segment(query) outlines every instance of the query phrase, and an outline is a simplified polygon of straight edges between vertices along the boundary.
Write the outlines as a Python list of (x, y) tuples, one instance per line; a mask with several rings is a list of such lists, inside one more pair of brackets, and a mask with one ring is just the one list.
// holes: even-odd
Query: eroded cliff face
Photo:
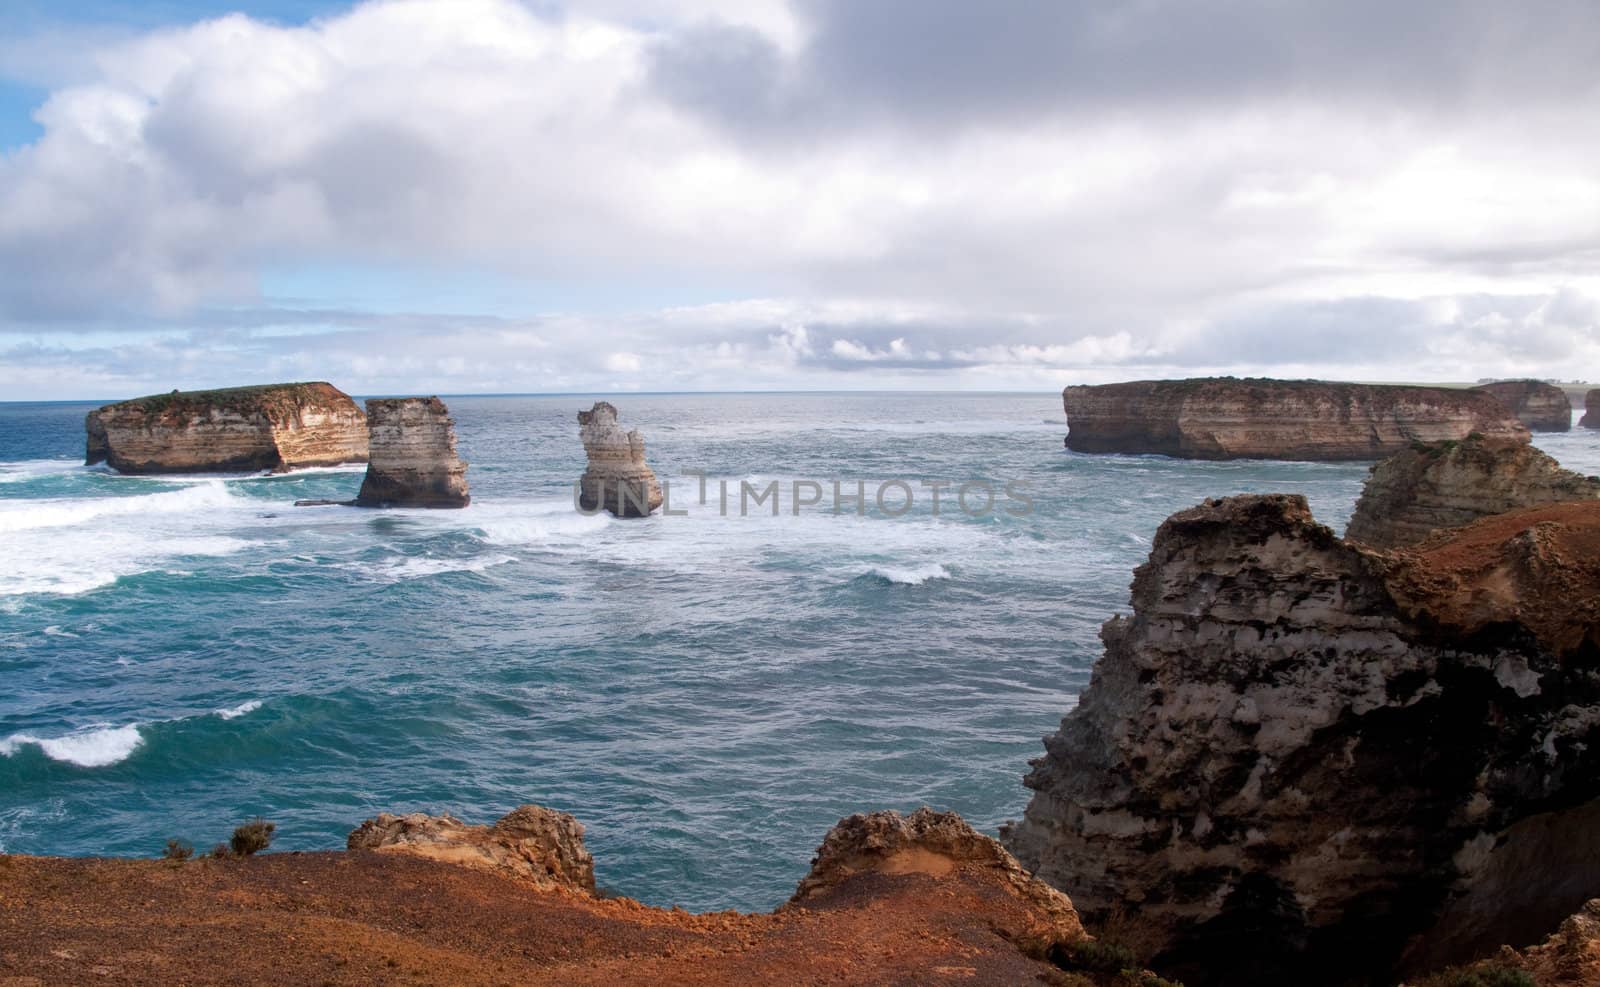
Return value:
[(1490, 437), (1526, 442), (1530, 433), (1493, 395), (1469, 390), (1262, 379), (1206, 378), (1067, 387), (1062, 395), (1069, 425), (1066, 447), (1078, 452), (1152, 454), (1215, 460), (1242, 458), (1309, 460), (1380, 459), (1406, 449), (1411, 443), (1461, 439), (1474, 432)]
[(624, 431), (618, 423), (617, 409), (607, 402), (597, 402), (590, 411), (577, 413), (580, 435), (587, 457), (587, 467), (579, 482), (579, 506), (586, 511), (605, 510), (618, 517), (644, 517), (660, 507), (663, 497), (659, 482), (646, 462), (644, 441), (639, 431)]
[(1584, 413), (1579, 423), (1582, 427), (1591, 428), (1600, 428), (1600, 389), (1591, 389), (1586, 393)]
[(444, 403), (436, 397), (368, 399), (367, 416), (370, 432), (370, 457), (368, 470), (355, 502), (356, 506), (371, 507), (465, 508), (470, 502), (465, 463), (457, 454), (454, 424)]
[(326, 382), (258, 386), (154, 395), (101, 407), (86, 416), (86, 464), (105, 463), (125, 474), (274, 471), (368, 461), (367, 419), (351, 398)]
[(1570, 431), (1572, 423), (1572, 410), (1570, 400), (1563, 388), (1538, 380), (1525, 379), (1496, 382), (1480, 386), (1475, 389), (1492, 395), (1502, 402), (1517, 418), (1534, 431)]
[(1372, 547), (1389, 548), (1418, 543), (1436, 531), (1457, 528), (1476, 520), (1520, 508), (1559, 502), (1600, 498), (1600, 478), (1589, 477), (1561, 468), (1556, 460), (1530, 444), (1494, 440), (1473, 436), (1459, 442), (1417, 445), (1373, 466), (1345, 536)]
[[(1089, 686), (1025, 781), (1036, 792), (1021, 821), (1002, 835), (1021, 863), (1067, 893), (1090, 921), (1119, 915), (1120, 928), (1152, 949), (1155, 967), (1194, 985), (1368, 982), (1407, 957), (1441, 963), (1471, 958), (1455, 951), (1517, 942), (1529, 928), (1549, 929), (1600, 889), (1550, 876), (1591, 873), (1586, 842), (1562, 842), (1563, 822), (1600, 796), (1600, 646), (1595, 635), (1600, 606), (1600, 502), (1564, 504), (1489, 518), (1412, 551), (1377, 554), (1343, 541), (1313, 520), (1303, 498), (1279, 495), (1211, 501), (1168, 519), (1134, 578), (1131, 616), (1112, 618), (1101, 630), (1106, 649)], [(1517, 886), (1494, 878), (1531, 859), (1541, 864)], [(1471, 901), (1449, 931), (1440, 918)], [(1492, 902), (1479, 892), (1491, 882), (1501, 889)]]

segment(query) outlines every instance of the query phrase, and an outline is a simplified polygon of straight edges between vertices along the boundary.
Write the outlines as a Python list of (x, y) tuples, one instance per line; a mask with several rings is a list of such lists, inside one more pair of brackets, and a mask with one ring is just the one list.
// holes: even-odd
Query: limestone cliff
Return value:
[(1405, 449), (1412, 443), (1460, 439), (1472, 433), (1527, 442), (1529, 431), (1490, 395), (1470, 390), (1263, 379), (1203, 378), (1067, 387), (1062, 395), (1069, 425), (1066, 447), (1078, 452), (1152, 454), (1215, 460), (1246, 458), (1309, 460), (1377, 460)]
[(1600, 428), (1600, 388), (1590, 390), (1586, 393), (1584, 413), (1579, 424), (1587, 428)]
[(617, 408), (606, 402), (597, 402), (590, 411), (578, 413), (581, 440), (587, 455), (587, 467), (579, 482), (579, 504), (583, 510), (594, 511), (602, 508), (619, 517), (645, 517), (661, 506), (663, 495), (657, 479), (645, 460), (644, 440), (638, 431), (624, 431), (618, 423)]
[(420, 813), (398, 816), (385, 813), (363, 822), (347, 839), (347, 849), (403, 853), (498, 872), (544, 887), (563, 887), (590, 892), (595, 891), (594, 862), (584, 843), (584, 828), (573, 816), (528, 803), (513, 810), (491, 826), (468, 825), (448, 814), (435, 817)]
[(1493, 395), (1531, 430), (1563, 432), (1572, 429), (1572, 410), (1570, 400), (1565, 390), (1560, 387), (1538, 380), (1525, 379), (1500, 381), (1480, 386), (1474, 389)]
[(465, 463), (458, 456), (453, 422), (444, 403), (438, 397), (369, 399), (367, 405), (371, 452), (368, 470), (354, 504), (367, 507), (465, 508), (470, 502)]
[(349, 397), (326, 382), (258, 386), (153, 395), (101, 407), (86, 416), (86, 462), (91, 465), (104, 462), (120, 472), (131, 474), (215, 472), (285, 471), (304, 467), (366, 462), (368, 454), (366, 417)]
[(1022, 864), (1068, 894), (1089, 920), (1117, 917), (1124, 935), (1149, 946), (1157, 968), (1195, 985), (1374, 982), (1402, 956), (1439, 963), (1473, 958), (1463, 951), (1523, 944), (1600, 892), (1600, 864), (1591, 839), (1574, 839), (1600, 787), (1600, 501), (1557, 505), (1488, 518), (1413, 550), (1380, 555), (1341, 540), (1314, 519), (1300, 496), (1250, 496), (1206, 503), (1168, 519), (1134, 578), (1131, 614), (1103, 625), (1104, 651), (1087, 689), (1025, 781), (1036, 792), (1022, 821), (1002, 834)]
[(1520, 508), (1567, 501), (1600, 498), (1600, 479), (1565, 470), (1550, 456), (1530, 444), (1491, 440), (1474, 435), (1460, 442), (1417, 445), (1373, 466), (1345, 536), (1373, 547), (1388, 548), (1420, 542), (1435, 531), (1461, 527), (1477, 519)]

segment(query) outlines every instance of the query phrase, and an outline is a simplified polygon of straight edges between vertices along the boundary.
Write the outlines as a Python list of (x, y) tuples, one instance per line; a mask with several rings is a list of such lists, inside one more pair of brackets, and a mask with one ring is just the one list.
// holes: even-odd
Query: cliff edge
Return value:
[(1313, 519), (1303, 497), (1230, 497), (1175, 514), (1161, 528), (1132, 585), (1132, 613), (1103, 625), (1104, 652), (1085, 691), (1025, 780), (1035, 793), (1022, 820), (1001, 835), (1021, 863), (1069, 894), (1089, 921), (1116, 919), (1123, 935), (1144, 944), (1157, 967), (1196, 985), (1367, 982), (1396, 967), (1461, 962), (1499, 944), (1526, 945), (1600, 890), (1600, 677), (1600, 501), (1555, 505), (1485, 519), (1408, 551), (1378, 554), (1341, 540)]
[(1474, 432), (1493, 438), (1527, 442), (1530, 433), (1492, 394), (1460, 389), (1261, 379), (1201, 378), (1068, 387), (1062, 394), (1069, 425), (1066, 447), (1077, 452), (1151, 454), (1200, 459), (1377, 460), (1406, 449), (1411, 443), (1462, 439)]
[(1478, 519), (1518, 509), (1552, 503), (1600, 498), (1600, 480), (1563, 469), (1557, 461), (1531, 444), (1492, 440), (1475, 435), (1461, 441), (1414, 446), (1373, 466), (1346, 532), (1346, 538), (1374, 547), (1391, 548), (1418, 543), (1440, 530), (1459, 528)]
[(1479, 386), (1473, 389), (1491, 394), (1499, 400), (1521, 421), (1533, 431), (1556, 432), (1570, 431), (1572, 425), (1572, 409), (1570, 400), (1564, 388), (1538, 380), (1522, 379), (1495, 382)]
[(368, 461), (367, 419), (351, 398), (325, 381), (183, 392), (149, 396), (100, 407), (86, 416), (86, 465), (104, 462), (119, 472), (130, 474), (279, 471)]

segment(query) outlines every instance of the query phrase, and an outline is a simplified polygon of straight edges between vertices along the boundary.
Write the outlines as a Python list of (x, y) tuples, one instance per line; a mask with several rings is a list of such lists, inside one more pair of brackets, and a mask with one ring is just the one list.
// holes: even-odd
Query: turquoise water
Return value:
[[(1087, 457), (1064, 452), (1060, 396), (947, 394), (613, 396), (687, 516), (626, 522), (575, 513), (569, 486), (584, 467), (574, 417), (593, 397), (450, 398), (475, 502), (459, 513), (292, 507), (294, 499), (353, 497), (360, 469), (228, 478), (130, 478), (80, 466), (84, 404), (0, 405), (0, 848), (24, 853), (153, 855), (174, 835), (205, 847), (258, 813), (279, 823), (277, 849), (340, 848), (349, 829), (376, 811), (446, 811), (484, 822), (527, 800), (574, 812), (586, 825), (601, 884), (657, 905), (769, 908), (788, 896), (828, 826), (851, 811), (933, 804), (991, 830), (1026, 804), (1021, 774), (1087, 682), (1101, 621), (1126, 606), (1128, 582), (1161, 519), (1206, 497), (1250, 491), (1304, 492), (1321, 519), (1342, 529), (1367, 469), (1362, 464), (1196, 463), (1149, 457)], [(906, 515), (830, 513), (831, 485), (904, 478), (919, 497)], [(955, 485), (980, 478), (1028, 492), (1034, 510), (969, 517), (949, 505)], [(1572, 467), (1600, 473), (1600, 433), (1578, 432), (1538, 440)], [(738, 481), (782, 481), (782, 514), (738, 516)], [(825, 502), (790, 514), (789, 483), (821, 482)], [(934, 518), (921, 479), (952, 482)], [(732, 483), (731, 517), (717, 513), (717, 480)], [(702, 506), (693, 472), (708, 474), (708, 505)]]

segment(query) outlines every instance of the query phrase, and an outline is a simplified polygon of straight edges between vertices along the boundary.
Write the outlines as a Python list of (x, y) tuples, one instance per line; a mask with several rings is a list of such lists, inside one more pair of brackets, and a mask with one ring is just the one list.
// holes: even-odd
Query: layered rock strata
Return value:
[(607, 402), (598, 402), (587, 412), (579, 412), (580, 437), (587, 456), (587, 467), (579, 482), (579, 506), (586, 511), (605, 510), (618, 517), (646, 517), (662, 505), (663, 494), (657, 478), (646, 462), (644, 441), (638, 430), (624, 431), (618, 423), (618, 410)]
[(1306, 460), (1377, 460), (1401, 451), (1412, 443), (1460, 439), (1475, 432), (1491, 437), (1527, 442), (1529, 431), (1492, 395), (1471, 390), (1264, 379), (1202, 378), (1069, 387), (1062, 394), (1069, 425), (1066, 447), (1078, 452), (1152, 454), (1215, 460), (1243, 458)]
[(1067, 893), (1090, 921), (1116, 918), (1124, 935), (1148, 945), (1157, 968), (1195, 985), (1375, 982), (1405, 955), (1442, 965), (1552, 927), (1600, 890), (1600, 865), (1588, 839), (1572, 839), (1600, 789), (1600, 502), (1561, 504), (1487, 518), (1409, 551), (1377, 554), (1341, 540), (1314, 519), (1300, 496), (1249, 496), (1209, 502), (1169, 518), (1133, 579), (1131, 616), (1113, 618), (1101, 629), (1105, 650), (1085, 691), (1025, 780), (1035, 792), (1023, 819), (1001, 835), (1022, 864)]
[(174, 861), (0, 857), (0, 980), (8, 983), (279, 984), (431, 982), (472, 987), (508, 984), (614, 987), (618, 985), (888, 985), (1128, 987), (1120, 972), (1069, 974), (1048, 959), (1085, 943), (1081, 927), (1065, 896), (1023, 875), (1015, 861), (952, 815), (879, 813), (847, 820), (829, 834), (797, 899), (770, 914), (694, 913), (587, 893), (578, 824), (536, 807), (523, 807), (492, 827), (470, 827), (448, 818), (379, 816), (352, 833), (352, 846), (378, 852), (261, 854), (247, 859)]
[(544, 887), (562, 887), (590, 892), (595, 891), (594, 862), (584, 843), (584, 828), (572, 815), (525, 803), (491, 825), (468, 825), (451, 815), (431, 816), (421, 813), (402, 815), (382, 814), (363, 823), (347, 837), (347, 849), (401, 853), (498, 872)]
[(1345, 536), (1373, 547), (1390, 548), (1420, 542), (1437, 530), (1458, 528), (1480, 518), (1543, 504), (1600, 498), (1600, 480), (1563, 469), (1556, 460), (1530, 444), (1493, 440), (1472, 436), (1459, 442), (1415, 446), (1373, 466)]
[(1474, 389), (1493, 395), (1532, 431), (1568, 432), (1572, 425), (1572, 410), (1569, 397), (1563, 388), (1538, 380), (1525, 379), (1496, 382), (1479, 386)]
[(105, 463), (120, 472), (130, 474), (278, 471), (368, 461), (367, 419), (352, 399), (327, 382), (313, 382), (182, 392), (149, 396), (104, 406), (86, 415), (86, 464)]
[(466, 464), (457, 454), (454, 424), (444, 403), (437, 397), (371, 399), (366, 402), (370, 436), (370, 463), (355, 503), (358, 507), (465, 508), (470, 502)]
[(1591, 428), (1600, 428), (1600, 389), (1592, 389), (1586, 392), (1584, 413), (1579, 423), (1582, 427)]

